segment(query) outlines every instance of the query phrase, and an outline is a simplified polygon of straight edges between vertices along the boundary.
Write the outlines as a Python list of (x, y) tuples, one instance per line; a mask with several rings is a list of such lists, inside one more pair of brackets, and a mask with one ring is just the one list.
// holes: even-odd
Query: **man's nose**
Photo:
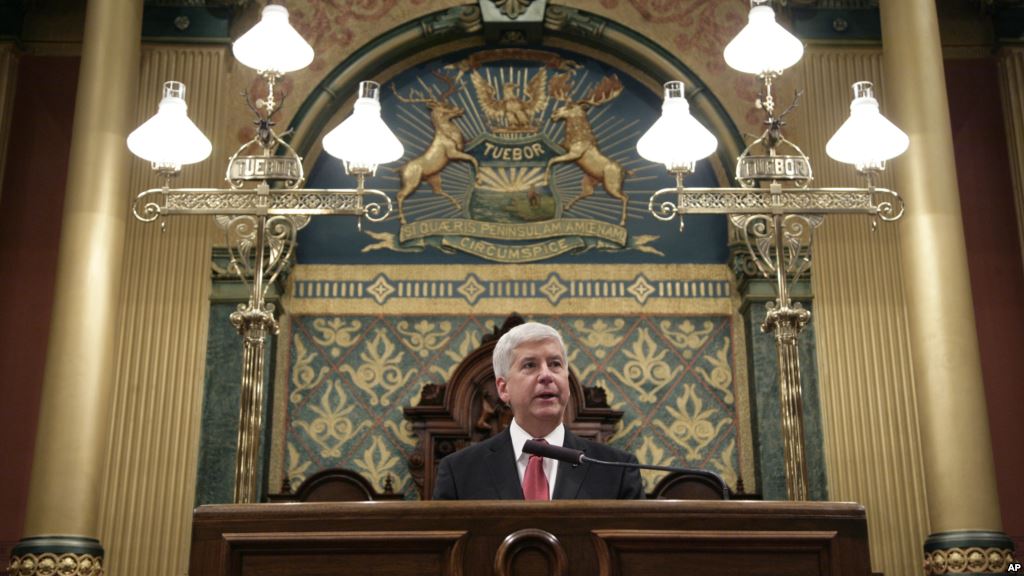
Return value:
[(544, 361), (541, 366), (540, 378), (545, 381), (549, 381), (549, 380), (553, 379), (553, 373), (548, 363)]

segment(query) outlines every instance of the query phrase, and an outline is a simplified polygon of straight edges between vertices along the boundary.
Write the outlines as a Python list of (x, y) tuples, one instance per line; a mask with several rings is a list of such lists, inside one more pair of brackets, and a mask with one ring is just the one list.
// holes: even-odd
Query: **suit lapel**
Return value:
[[(558, 465), (558, 473), (556, 479), (556, 485), (553, 494), (553, 499), (576, 499), (591, 465), (586, 463), (578, 465), (573, 465), (562, 461)], [(563, 443), (564, 447), (585, 451), (585, 447), (566, 429), (565, 436)]]
[(515, 461), (515, 457), (509, 430), (506, 428), (490, 445), (486, 465), (490, 472), (492, 483), (500, 499), (514, 499), (523, 500), (524, 498)]

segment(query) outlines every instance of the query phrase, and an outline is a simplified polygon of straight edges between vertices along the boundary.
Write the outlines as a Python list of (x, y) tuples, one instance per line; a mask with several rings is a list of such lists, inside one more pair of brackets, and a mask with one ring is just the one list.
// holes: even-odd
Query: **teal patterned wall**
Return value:
[[(269, 378), (261, 482), (269, 493), (279, 492), (284, 482), (292, 487), (320, 469), (337, 466), (354, 469), (380, 488), (390, 475), (393, 490), (415, 499), (406, 462), (415, 442), (401, 415), (403, 407), (416, 404), (423, 384), (445, 382), (456, 365), (514, 310), (530, 319), (550, 322), (565, 334), (572, 366), (584, 385), (601, 385), (624, 418), (611, 443), (633, 452), (645, 463), (708, 467), (721, 473), (731, 485), (773, 499), (786, 499), (774, 337), (759, 332), (764, 315), (763, 289), (756, 287), (743, 307), (731, 270), (720, 266), (679, 265), (611, 266), (521, 266), (511, 275), (507, 266), (411, 266), (379, 268), (300, 265), (291, 277), (283, 299), (282, 329), (267, 360), (274, 377)], [(225, 318), (235, 307), (230, 298), (212, 306), (196, 504), (231, 501), (238, 409), (239, 339)], [(809, 492), (812, 499), (827, 499), (813, 332), (813, 326), (800, 337)], [(655, 474), (645, 476), (650, 487), (659, 479)]]
[[(402, 408), (417, 405), (423, 385), (446, 382), (458, 364), (513, 312), (557, 327), (566, 341), (570, 364), (583, 385), (605, 388), (610, 406), (625, 413), (611, 443), (636, 454), (642, 463), (702, 467), (718, 471), (734, 488), (742, 477), (746, 491), (755, 489), (745, 334), (731, 273), (725, 266), (687, 265), (597, 265), (552, 267), (544, 265), (519, 266), (514, 273), (504, 265), (458, 266), (410, 265), (381, 269), (355, 266), (299, 266), (290, 279), (285, 298), (275, 380), (274, 423), (268, 473), (270, 486), (277, 488), (286, 482), (293, 488), (315, 472), (330, 467), (349, 468), (363, 475), (380, 491), (388, 478), (394, 491), (412, 499), (419, 497), (406, 463), (417, 441), (403, 417)], [(650, 489), (661, 476), (653, 473), (645, 477)]]
[[(401, 407), (416, 405), (422, 384), (445, 382), (460, 361), (480, 343), (481, 336), (501, 324), (505, 317), (464, 315), (297, 316), (291, 319), (288, 363), (285, 472), (293, 488), (313, 472), (330, 467), (353, 468), (381, 490), (388, 475), (395, 490), (410, 498), (418, 497), (406, 464), (416, 440), (403, 419)], [(741, 466), (737, 445), (740, 441), (734, 376), (733, 332), (738, 329), (729, 316), (533, 316), (529, 319), (552, 324), (564, 335), (571, 365), (583, 385), (603, 386), (612, 406), (625, 414), (611, 444), (635, 453), (644, 464), (697, 466), (718, 471), (734, 487)], [(651, 488), (658, 476), (645, 477)]]

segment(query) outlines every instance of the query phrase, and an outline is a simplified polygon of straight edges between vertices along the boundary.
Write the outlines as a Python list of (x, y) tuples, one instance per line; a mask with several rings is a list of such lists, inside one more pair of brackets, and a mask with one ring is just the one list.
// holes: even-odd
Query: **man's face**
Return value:
[(568, 379), (568, 370), (562, 349), (556, 339), (523, 343), (514, 350), (512, 365), (506, 378), (497, 378), (496, 383), (500, 398), (511, 406), (514, 417), (521, 427), (534, 437), (544, 437), (561, 422), (570, 397)]

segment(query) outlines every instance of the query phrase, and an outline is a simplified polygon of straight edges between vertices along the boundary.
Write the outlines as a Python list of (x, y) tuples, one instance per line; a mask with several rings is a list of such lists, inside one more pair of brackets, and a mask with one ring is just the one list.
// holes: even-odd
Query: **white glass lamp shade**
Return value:
[(379, 101), (379, 84), (371, 81), (360, 82), (359, 94), (351, 115), (323, 137), (323, 146), (325, 151), (344, 162), (346, 171), (363, 170), (374, 172), (379, 164), (395, 161), (403, 156), (404, 148), (402, 144), (381, 118), (381, 107)]
[(664, 84), (665, 96), (662, 108), (662, 114), (652, 127), (639, 139), (636, 146), (638, 154), (648, 161), (664, 164), (668, 170), (693, 170), (695, 162), (714, 153), (717, 148), (717, 138), (690, 114), (689, 105), (684, 96), (684, 87), (682, 81), (671, 81)]
[(263, 8), (260, 21), (233, 43), (233, 55), (244, 65), (261, 72), (282, 74), (304, 68), (310, 64), (314, 57), (314, 50), (289, 23), (288, 12), (284, 6), (270, 4)]
[(903, 153), (909, 147), (909, 136), (879, 113), (879, 105), (873, 94), (872, 82), (858, 82), (853, 84), (854, 98), (850, 106), (850, 116), (826, 144), (826, 153), (837, 161), (855, 165), (858, 169), (873, 168), (883, 169), (885, 161)]
[(164, 84), (163, 96), (156, 114), (132, 132), (127, 139), (128, 148), (134, 154), (153, 163), (158, 167), (179, 168), (183, 165), (199, 162), (205, 159), (211, 154), (212, 146), (210, 141), (187, 116), (187, 106), (184, 99), (185, 87), (182, 82), (170, 81)]
[(747, 24), (725, 48), (724, 57), (730, 67), (741, 72), (760, 75), (772, 73), (777, 74), (798, 62), (804, 53), (801, 41), (777, 23), (773, 9), (767, 4), (767, 0), (752, 0)]

